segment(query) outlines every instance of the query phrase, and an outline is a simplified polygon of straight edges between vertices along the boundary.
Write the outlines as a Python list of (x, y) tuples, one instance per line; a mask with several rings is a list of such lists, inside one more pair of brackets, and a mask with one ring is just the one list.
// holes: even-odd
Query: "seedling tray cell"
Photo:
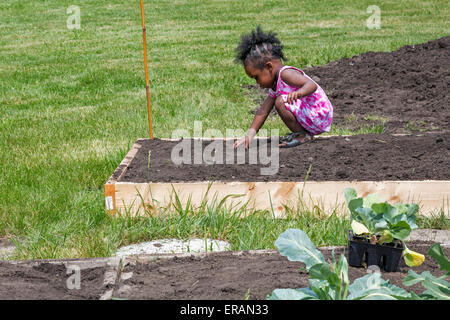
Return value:
[(387, 272), (395, 272), (399, 264), (404, 248), (404, 243), (402, 242), (396, 246), (384, 244), (372, 244), (358, 240), (353, 235), (352, 231), (348, 229), (348, 238), (349, 242), (348, 247), (348, 257), (349, 265), (355, 267), (361, 267), (365, 265), (367, 267), (374, 265)]

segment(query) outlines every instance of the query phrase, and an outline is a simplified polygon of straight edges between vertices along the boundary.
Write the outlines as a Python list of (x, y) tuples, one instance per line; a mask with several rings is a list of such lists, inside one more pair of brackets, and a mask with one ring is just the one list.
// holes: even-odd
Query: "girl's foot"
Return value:
[(279, 143), (285, 142), (289, 142), (293, 140), (292, 139), (298, 136), (306, 134), (305, 133), (305, 131), (303, 129), (302, 131), (294, 132), (288, 134), (282, 137), (281, 138), (280, 136)]
[(306, 133), (301, 136), (297, 135), (298, 136), (293, 136), (289, 141), (285, 140), (280, 143), (279, 146), (281, 148), (289, 148), (293, 147), (309, 142), (313, 141), (314, 138), (313, 135), (311, 135), (307, 133)]

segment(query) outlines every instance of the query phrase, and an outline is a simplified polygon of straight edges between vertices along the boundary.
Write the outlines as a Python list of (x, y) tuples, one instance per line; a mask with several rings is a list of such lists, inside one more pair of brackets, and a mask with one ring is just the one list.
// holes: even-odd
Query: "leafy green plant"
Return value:
[(411, 295), (413, 299), (422, 300), (450, 300), (450, 283), (444, 279), (450, 276), (450, 260), (445, 256), (441, 246), (436, 243), (431, 246), (427, 252), (427, 254), (437, 261), (441, 270), (446, 271), (444, 275), (440, 277), (433, 276), (429, 271), (425, 271), (421, 274), (418, 274), (412, 270), (408, 270), (408, 275), (403, 280), (403, 285), (407, 286), (411, 286), (420, 282), (421, 284), (426, 290), (417, 296), (412, 290)]
[(389, 281), (382, 279), (380, 273), (370, 273), (363, 277), (356, 279), (351, 285), (348, 276), (348, 264), (344, 254), (341, 255), (338, 261), (335, 259), (334, 250), (332, 252), (332, 261), (326, 262), (323, 255), (314, 245), (306, 234), (306, 233), (298, 229), (288, 229), (278, 237), (275, 244), (281, 255), (285, 256), (291, 261), (299, 261), (305, 263), (307, 272), (309, 270), (310, 282), (310, 286), (305, 288), (293, 289), (276, 289), (266, 297), (270, 300), (386, 300), (408, 299), (412, 296), (406, 291), (389, 283)]
[(250, 289), (251, 288), (249, 288), (246, 293), (244, 297), (244, 300), (249, 300), (250, 298), (250, 293), (251, 295)]
[(403, 280), (403, 286), (410, 286), (420, 282), (426, 290), (418, 295), (413, 291), (409, 292), (392, 284), (387, 280), (382, 279), (380, 273), (371, 273), (356, 279), (350, 284), (348, 273), (348, 265), (345, 254), (341, 254), (338, 262), (335, 258), (333, 249), (330, 262), (326, 262), (324, 256), (314, 245), (304, 231), (297, 229), (288, 229), (278, 237), (275, 244), (281, 255), (286, 256), (289, 261), (298, 261), (305, 264), (310, 278), (310, 287), (291, 289), (276, 289), (266, 297), (270, 300), (437, 300), (450, 300), (450, 283), (444, 279), (450, 275), (450, 263), (439, 244), (432, 245), (427, 254), (437, 261), (441, 270), (447, 271), (442, 277), (435, 277), (428, 271), (418, 274), (410, 269), (408, 274)]
[[(354, 234), (366, 236), (372, 244), (379, 244), (390, 243), (397, 239), (401, 241), (405, 240), (410, 234), (412, 230), (418, 228), (416, 224), (416, 214), (420, 208), (415, 204), (405, 204), (397, 203), (392, 205), (387, 202), (382, 202), (381, 198), (376, 194), (370, 194), (363, 198), (357, 196), (356, 191), (352, 188), (346, 188), (345, 193), (346, 202), (350, 212), (352, 221), (351, 226)], [(406, 264), (411, 267), (419, 266), (425, 260), (424, 256), (407, 248), (405, 243), (405, 248), (403, 252), (403, 256)]]

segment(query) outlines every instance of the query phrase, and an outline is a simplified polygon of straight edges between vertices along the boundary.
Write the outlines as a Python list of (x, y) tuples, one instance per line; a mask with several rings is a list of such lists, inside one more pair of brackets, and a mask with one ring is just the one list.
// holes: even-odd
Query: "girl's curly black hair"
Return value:
[(259, 24), (255, 30), (252, 30), (250, 34), (241, 35), (241, 41), (236, 49), (235, 47), (236, 55), (235, 62), (239, 63), (240, 62), (245, 66), (248, 61), (251, 61), (254, 67), (261, 69), (264, 69), (265, 63), (273, 59), (280, 59), (287, 60), (282, 52), (283, 46), (280, 41), (276, 36), (276, 33), (270, 31), (267, 33), (263, 32)]

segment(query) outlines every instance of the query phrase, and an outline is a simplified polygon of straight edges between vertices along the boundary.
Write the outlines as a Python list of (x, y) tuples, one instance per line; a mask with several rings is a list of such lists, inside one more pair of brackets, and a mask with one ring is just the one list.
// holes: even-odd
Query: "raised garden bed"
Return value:
[[(89, 260), (59, 261), (34, 260), (19, 262), (0, 261), (0, 300), (41, 300), (100, 299), (111, 289), (110, 297), (129, 299), (189, 300), (206, 299), (225, 299), (242, 300), (249, 291), (249, 299), (263, 299), (276, 288), (308, 287), (309, 277), (308, 272), (299, 270), (303, 263), (290, 261), (276, 250), (252, 251), (202, 253), (174, 256), (159, 256), (151, 255), (126, 258), (121, 275), (111, 282), (106, 279), (108, 268), (103, 265), (88, 264)], [(390, 280), (392, 284), (417, 292), (424, 290), (420, 284), (409, 287), (403, 287), (402, 280), (410, 270), (401, 259), (397, 272), (382, 272), (383, 279)], [(80, 289), (68, 289), (68, 282), (73, 275), (67, 272), (67, 264), (79, 264), (86, 263), (86, 267), (81, 269), (81, 282)], [(413, 269), (418, 273), (428, 271), (432, 274), (438, 276), (442, 274), (436, 261), (428, 257), (421, 266)], [(411, 241), (407, 244), (413, 250), (425, 254), (432, 242)], [(351, 281), (366, 274), (367, 269), (349, 266), (349, 273)], [(327, 248), (319, 248), (326, 258), (330, 258), (331, 250)], [(344, 251), (344, 247), (337, 247), (335, 250), (336, 256)], [(443, 246), (445, 255), (450, 256), (450, 248)], [(105, 285), (106, 281), (112, 284)]]
[[(297, 288), (309, 286), (309, 275), (307, 271), (299, 270), (306, 265), (300, 262), (293, 262), (282, 256), (275, 249), (264, 252), (224, 252), (157, 259), (153, 256), (126, 259), (122, 273), (130, 275), (118, 283), (114, 292), (115, 297), (126, 299), (151, 299), (170, 300), (185, 299), (189, 300), (204, 299), (231, 299), (242, 300), (249, 293), (249, 299), (263, 299), (276, 288)], [(402, 258), (397, 272), (382, 272), (382, 277), (397, 286), (418, 293), (424, 290), (420, 283), (410, 287), (403, 286), (402, 281), (410, 269), (404, 263)], [(434, 259), (427, 257), (425, 261), (421, 266), (413, 269), (418, 273), (429, 271), (432, 275), (440, 276), (442, 272)], [(351, 282), (367, 274), (367, 269), (349, 266), (349, 276)], [(416, 242), (409, 242), (408, 246), (418, 252), (425, 254), (432, 243)], [(324, 255), (326, 259), (330, 259), (332, 249), (318, 248)], [(344, 251), (344, 247), (337, 247), (334, 251), (337, 257)], [(444, 247), (444, 253), (448, 256), (450, 252), (449, 247)]]
[[(291, 261), (277, 250), (256, 250), (254, 251), (236, 251), (175, 254), (158, 254), (130, 256), (122, 260), (116, 257), (112, 258), (45, 260), (9, 261), (0, 261), (0, 300), (79, 299), (130, 299), (189, 300), (208, 299), (241, 300), (247, 297), (251, 300), (265, 299), (267, 295), (277, 288), (307, 287), (311, 276), (305, 268), (305, 262)], [(403, 282), (410, 269), (401, 258), (396, 272), (381, 272), (382, 278), (401, 288), (419, 293), (424, 290), (420, 282), (406, 288)], [(426, 271), (435, 276), (441, 276), (443, 272), (435, 259), (427, 255), (424, 263), (412, 269), (419, 274)], [(435, 242), (409, 239), (408, 248), (424, 255)], [(348, 271), (350, 282), (375, 270), (350, 265)], [(347, 247), (323, 247), (318, 249), (328, 262), (334, 249), (336, 257), (344, 252), (348, 253)], [(448, 232), (441, 237), (443, 253), (449, 257)], [(76, 265), (79, 269), (79, 287), (73, 287), (74, 274), (73, 269)], [(421, 230), (426, 233), (433, 238), (431, 230)]]
[[(358, 194), (378, 193), (381, 197), (391, 202), (418, 202), (422, 207), (422, 213), (439, 210), (448, 210), (450, 195), (450, 172), (449, 168), (450, 144), (450, 132), (408, 135), (373, 134), (344, 137), (319, 137), (314, 142), (289, 149), (279, 149), (278, 170), (274, 175), (261, 175), (261, 168), (273, 166), (275, 161), (266, 165), (250, 163), (247, 152), (244, 164), (237, 164), (237, 158), (234, 158), (234, 164), (212, 164), (204, 161), (200, 164), (194, 164), (194, 143), (200, 143), (202, 151), (214, 141), (206, 139), (186, 141), (191, 143), (191, 164), (175, 164), (171, 159), (171, 151), (181, 142), (167, 139), (139, 139), (105, 185), (106, 207), (111, 213), (128, 212), (132, 214), (143, 214), (146, 208), (152, 212), (159, 206), (169, 205), (175, 191), (184, 205), (191, 196), (191, 203), (200, 204), (209, 188), (210, 199), (215, 194), (219, 200), (233, 193), (241, 197), (227, 199), (227, 204), (250, 201), (248, 208), (273, 210), (275, 215), (280, 215), (284, 209), (284, 205), (295, 206), (302, 194), (305, 202), (319, 204), (325, 208), (334, 208), (344, 203), (344, 190), (348, 187), (355, 188)], [(236, 153), (232, 148), (233, 139), (224, 140), (221, 145), (224, 153), (230, 153), (236, 157)], [(151, 158), (149, 166), (148, 155), (151, 149)]]
[[(327, 65), (304, 69), (307, 73), (326, 90), (334, 106), (334, 126), (340, 129), (358, 130), (379, 125), (384, 127), (384, 133), (344, 137), (319, 137), (315, 142), (292, 149), (280, 149), (278, 171), (272, 175), (261, 175), (261, 165), (251, 164), (247, 157), (246, 164), (174, 164), (171, 160), (171, 150), (179, 142), (168, 139), (139, 139), (105, 185), (106, 207), (110, 213), (124, 212), (126, 208), (132, 214), (143, 214), (146, 208), (152, 214), (158, 206), (168, 205), (175, 190), (184, 204), (191, 195), (193, 204), (200, 203), (208, 189), (210, 180), (214, 182), (208, 191), (210, 196), (216, 194), (219, 200), (231, 194), (241, 194), (241, 198), (229, 198), (228, 203), (249, 202), (249, 208), (273, 210), (275, 215), (280, 215), (284, 209), (283, 205), (295, 206), (301, 193), (305, 202), (311, 202), (325, 209), (332, 209), (344, 203), (343, 195), (346, 187), (353, 187), (360, 194), (378, 193), (381, 197), (391, 202), (418, 202), (422, 207), (421, 214), (442, 210), (448, 213), (450, 202), (450, 117), (448, 81), (450, 50), (450, 36), (422, 44), (405, 46), (393, 52), (370, 52), (332, 62)], [(260, 103), (267, 93), (247, 85), (244, 94), (250, 94), (256, 97), (255, 103)], [(232, 146), (233, 140), (224, 140), (223, 150)], [(202, 151), (212, 140), (202, 140)], [(148, 169), (148, 153), (151, 149), (151, 161)], [(391, 134), (410, 134), (404, 136)]]

